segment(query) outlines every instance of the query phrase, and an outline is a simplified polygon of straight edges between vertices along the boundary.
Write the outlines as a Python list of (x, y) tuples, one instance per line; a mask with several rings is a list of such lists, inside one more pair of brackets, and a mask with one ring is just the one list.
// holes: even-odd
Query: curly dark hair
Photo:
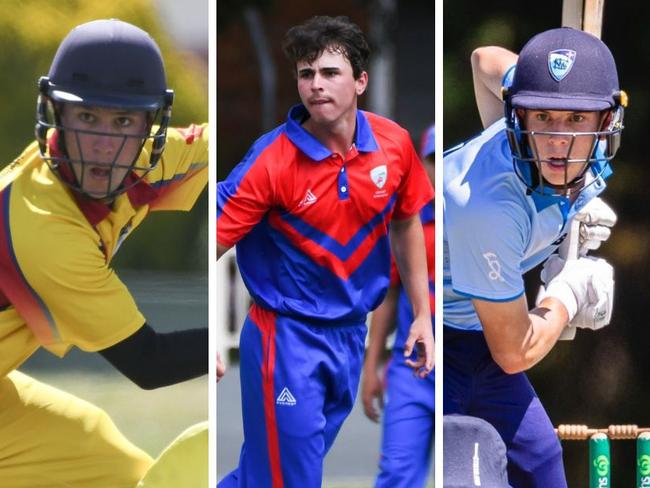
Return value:
[(366, 38), (360, 28), (345, 16), (332, 17), (328, 16), (315, 16), (303, 23), (289, 29), (285, 36), (283, 47), (285, 54), (294, 66), (300, 61), (311, 63), (316, 59), (327, 49), (331, 49), (340, 52), (347, 58), (352, 67), (354, 76), (357, 80), (367, 68), (370, 51)]

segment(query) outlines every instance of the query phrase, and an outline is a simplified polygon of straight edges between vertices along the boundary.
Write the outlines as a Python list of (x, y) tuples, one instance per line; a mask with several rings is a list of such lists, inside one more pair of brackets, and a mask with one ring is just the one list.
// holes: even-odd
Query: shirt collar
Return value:
[[(111, 211), (111, 206), (105, 202), (87, 197), (77, 191), (73, 190), (71, 193), (77, 205), (90, 224), (94, 227), (107, 217)], [(141, 180), (133, 186), (133, 183), (138, 177), (131, 171), (126, 177), (124, 182), (127, 186), (132, 185), (126, 193), (132, 206), (135, 208), (142, 206), (152, 201), (157, 197), (159, 192), (154, 188), (143, 180)], [(65, 182), (73, 186), (77, 184), (76, 179), (69, 164), (60, 164), (57, 168), (57, 172), (60, 178)], [(60, 151), (58, 143), (59, 132), (54, 130), (48, 140), (48, 144), (50, 155), (54, 158), (63, 158), (63, 153)], [(119, 194), (116, 198), (120, 198)]]
[[(332, 152), (327, 148), (311, 134), (300, 125), (310, 116), (304, 105), (299, 104), (292, 107), (289, 111), (286, 126), (286, 133), (291, 142), (314, 161), (321, 161), (331, 156)], [(359, 152), (372, 152), (378, 150), (378, 145), (375, 139), (370, 125), (364, 112), (357, 109), (356, 118), (356, 126), (354, 138), (354, 144)]]
[(536, 209), (539, 212), (550, 206), (557, 204), (565, 220), (572, 216), (588, 203), (589, 201), (603, 192), (607, 185), (605, 180), (614, 172), (607, 163), (605, 167), (591, 165), (590, 171), (586, 176), (585, 187), (580, 193), (572, 205), (568, 197), (553, 193), (553, 189), (547, 186), (542, 194), (537, 191), (530, 193)]

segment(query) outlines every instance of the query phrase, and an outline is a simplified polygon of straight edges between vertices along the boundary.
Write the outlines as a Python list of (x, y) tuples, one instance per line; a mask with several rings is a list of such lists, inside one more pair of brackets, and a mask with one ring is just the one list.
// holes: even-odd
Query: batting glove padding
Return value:
[(585, 256), (588, 251), (598, 249), (602, 243), (608, 239), (611, 233), (611, 228), (616, 224), (617, 218), (616, 214), (611, 207), (604, 202), (601, 198), (597, 197), (590, 201), (587, 205), (577, 213), (574, 218), (581, 223), (579, 233), (579, 255)]
[(596, 330), (608, 325), (611, 319), (613, 303), (614, 288), (613, 267), (603, 259), (590, 257), (582, 257), (576, 260), (563, 261), (558, 255), (552, 255), (545, 264), (541, 275), (542, 279), (547, 284), (546, 289), (542, 289), (537, 301), (538, 304), (545, 298), (551, 296), (561, 301), (567, 310), (569, 317), (569, 325), (575, 327)]

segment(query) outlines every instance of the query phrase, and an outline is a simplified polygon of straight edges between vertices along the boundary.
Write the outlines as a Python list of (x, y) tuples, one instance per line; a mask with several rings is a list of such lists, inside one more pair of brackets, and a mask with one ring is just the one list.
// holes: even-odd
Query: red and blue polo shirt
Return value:
[(236, 244), (238, 264), (245, 284), (257, 304), (278, 313), (313, 320), (363, 322), (367, 313), (381, 304), (390, 280), (390, 251), (388, 228), (391, 219), (409, 219), (433, 198), (433, 190), (406, 130), (389, 120), (368, 112), (357, 111), (354, 144), (344, 156), (331, 152), (301, 126), (309, 114), (303, 105), (292, 107), (285, 123), (257, 140), (242, 161), (218, 187), (217, 237), (218, 243), (229, 248)]

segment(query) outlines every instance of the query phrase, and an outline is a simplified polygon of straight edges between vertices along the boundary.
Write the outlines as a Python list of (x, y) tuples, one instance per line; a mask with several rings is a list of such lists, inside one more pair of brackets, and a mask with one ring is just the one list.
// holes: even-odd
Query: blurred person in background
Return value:
[[(435, 388), (434, 375), (430, 374), (423, 380), (413, 375), (404, 355), (404, 347), (413, 317), (413, 313), (405, 291), (400, 282), (394, 261), (391, 272), (391, 285), (383, 302), (372, 314), (369, 329), (369, 338), (363, 368), (361, 393), (364, 411), (367, 417), (377, 423), (380, 416), (378, 407), (383, 408), (381, 453), (379, 466), (380, 470), (375, 486), (412, 488), (425, 487), (430, 474), (434, 440), (435, 418)], [(435, 227), (434, 204), (433, 200), (421, 209), (420, 216), (424, 229), (429, 281), (429, 298), (433, 326), (435, 307), (434, 293), (435, 279)], [(431, 185), (435, 185), (435, 126), (433, 125), (422, 135), (421, 154)], [(391, 356), (385, 370), (384, 380), (380, 379), (379, 368), (388, 337), (394, 329), (396, 333)]]

